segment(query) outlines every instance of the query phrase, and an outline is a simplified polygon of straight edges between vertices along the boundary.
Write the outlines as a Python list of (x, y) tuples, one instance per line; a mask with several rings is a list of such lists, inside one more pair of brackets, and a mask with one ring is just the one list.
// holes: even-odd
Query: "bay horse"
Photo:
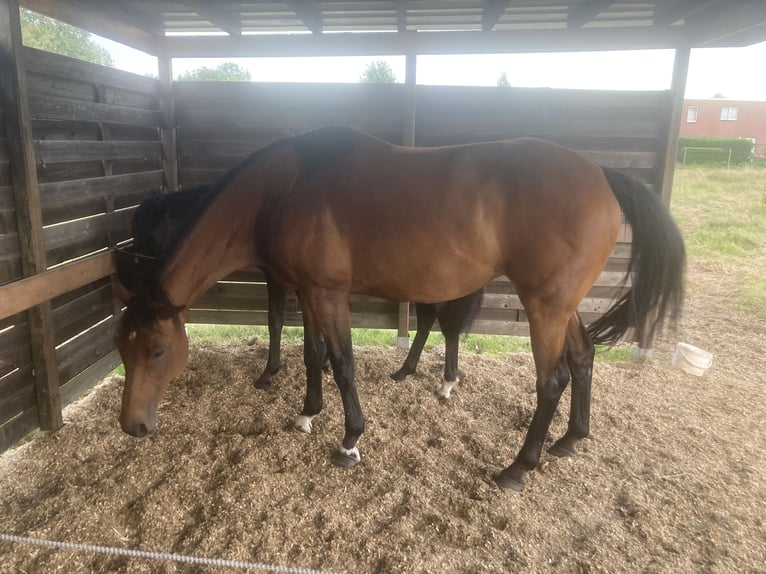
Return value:
[[(118, 277), (125, 285), (135, 281), (135, 266), (130, 260), (136, 256), (144, 258), (147, 265), (154, 266), (165, 251), (171, 248), (186, 220), (200, 202), (205, 201), (205, 196), (211, 192), (212, 185), (201, 185), (182, 191), (160, 195), (155, 195), (143, 200), (134, 213), (131, 226), (133, 241), (125, 259), (126, 264), (118, 264)], [(460, 334), (467, 331), (480, 310), (483, 296), (483, 288), (468, 295), (455, 300), (432, 304), (416, 304), (417, 329), (415, 338), (402, 367), (391, 375), (392, 379), (399, 381), (415, 372), (423, 349), (434, 323), (438, 319), (445, 341), (445, 362), (443, 382), (436, 394), (445, 399), (450, 398), (452, 388), (458, 381), (458, 347)], [(257, 388), (264, 389), (271, 387), (273, 377), (281, 368), (281, 336), (284, 325), (287, 289), (264, 270), (268, 299), (267, 321), (269, 333), (269, 349), (266, 366), (253, 385)], [(141, 280), (145, 280), (157, 270), (150, 267)], [(298, 430), (310, 431), (310, 426)]]
[[(660, 327), (664, 316), (676, 317), (682, 304), (685, 251), (680, 232), (658, 197), (638, 181), (601, 166), (573, 150), (532, 138), (432, 148), (402, 148), (348, 128), (324, 128), (284, 138), (258, 151), (218, 181), (205, 201), (197, 205), (171, 248), (165, 254), (154, 282), (134, 294), (117, 285), (116, 292), (128, 306), (119, 323), (115, 339), (126, 371), (119, 422), (124, 431), (138, 437), (155, 432), (158, 402), (169, 381), (184, 370), (189, 355), (184, 323), (189, 305), (219, 279), (238, 269), (255, 266), (267, 269), (280, 283), (299, 292), (303, 314), (307, 394), (300, 416), (310, 421), (323, 408), (319, 335), (323, 336), (344, 407), (344, 437), (331, 459), (337, 466), (354, 467), (361, 459), (357, 444), (366, 427), (355, 384), (349, 308), (350, 293), (360, 293), (398, 301), (432, 303), (464, 297), (503, 273), (513, 282), (527, 315), (536, 374), (537, 405), (523, 444), (514, 461), (493, 478), (500, 488), (523, 490), (525, 474), (537, 466), (547, 431), (571, 372), (572, 392), (568, 430), (551, 448), (557, 454), (574, 454), (576, 442), (588, 434), (594, 343), (614, 344), (632, 325), (643, 325), (646, 335)], [(633, 272), (631, 288), (600, 318), (586, 329), (575, 310), (610, 258), (621, 224), (621, 210), (634, 233), (628, 272)]]

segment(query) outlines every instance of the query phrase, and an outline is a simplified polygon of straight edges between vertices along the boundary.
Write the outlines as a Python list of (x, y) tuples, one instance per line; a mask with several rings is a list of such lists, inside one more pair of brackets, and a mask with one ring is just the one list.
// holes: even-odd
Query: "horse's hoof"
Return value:
[(510, 467), (505, 469), (500, 473), (494, 476), (493, 479), (499, 488), (507, 490), (511, 490), (517, 492), (522, 492), (524, 488), (523, 474), (521, 474), (511, 471)]
[(390, 377), (395, 381), (403, 381), (408, 375), (412, 374), (413, 371), (403, 368), (391, 374)]
[(332, 453), (331, 459), (334, 465), (344, 468), (352, 468), (359, 464), (361, 458), (358, 449), (355, 447), (351, 449), (346, 449), (341, 446)]
[(443, 380), (441, 387), (436, 391), (437, 396), (441, 399), (446, 401), (450, 399), (452, 390), (455, 384), (459, 383), (459, 378), (453, 381), (449, 381)]
[(271, 388), (272, 384), (271, 377), (267, 378), (260, 378), (254, 382), (254, 387), (261, 390), (267, 390)]
[(550, 447), (548, 452), (554, 456), (563, 458), (566, 457), (573, 457), (577, 456), (577, 452), (573, 447), (564, 445), (560, 440)]
[(313, 416), (297, 415), (294, 421), (294, 428), (299, 431), (308, 434), (312, 434), (312, 426)]

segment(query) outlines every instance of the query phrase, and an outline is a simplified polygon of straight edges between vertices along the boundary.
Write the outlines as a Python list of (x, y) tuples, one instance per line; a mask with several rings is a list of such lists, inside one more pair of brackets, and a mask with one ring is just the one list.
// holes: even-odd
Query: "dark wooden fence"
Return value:
[[(163, 190), (163, 181), (179, 181), (181, 188), (212, 182), (254, 150), (282, 136), (325, 125), (350, 125), (394, 143), (427, 146), (526, 136), (542, 137), (579, 150), (605, 165), (621, 168), (655, 186), (660, 180), (670, 106), (669, 92), (625, 93), (505, 88), (470, 88), (388, 85), (329, 85), (225, 83), (175, 83), (172, 95), (175, 113), (169, 129), (176, 129), (177, 157), (163, 157), (162, 117), (169, 100), (162, 101), (159, 81), (24, 48), (28, 98), (40, 194), (47, 268), (52, 269), (112, 248), (129, 238), (129, 223), (136, 205), (149, 194)], [(108, 266), (92, 276), (98, 279), (52, 299), (55, 346), (54, 364), (62, 406), (70, 402), (120, 362), (111, 340), (119, 307), (112, 297)], [(32, 344), (26, 311), (0, 319), (0, 452), (39, 425), (33, 374)], [(193, 306), (192, 322), (266, 324), (266, 291), (261, 272), (245, 269), (218, 283)], [(3, 113), (0, 109), (0, 284), (17, 285), (22, 277), (18, 231)], [(525, 315), (511, 283), (502, 277), (490, 284), (474, 332), (506, 334), (526, 334)], [(598, 315), (610, 303), (626, 267), (630, 235), (625, 228), (607, 268), (580, 308), (587, 321)], [(352, 298), (352, 322), (355, 327), (398, 328), (399, 304), (370, 297)], [(287, 324), (302, 324), (296, 297), (288, 299)], [(177, 165), (178, 174), (163, 171)], [(409, 327), (416, 327), (412, 310)]]
[[(220, 84), (183, 82), (174, 84), (175, 117), (178, 137), (179, 179), (182, 188), (212, 182), (253, 151), (277, 138), (324, 125), (349, 125), (400, 145), (411, 132), (417, 146), (443, 145), (526, 136), (541, 137), (578, 150), (606, 166), (619, 168), (636, 176), (653, 187), (658, 180), (659, 158), (662, 154), (669, 97), (667, 92), (602, 92), (570, 90), (416, 86), (413, 108), (410, 89), (403, 85)], [(190, 319), (195, 322), (265, 324), (266, 292), (262, 274), (254, 270), (238, 273), (217, 285), (196, 304)], [(511, 283), (503, 277), (489, 284), (483, 307), (472, 330), (476, 332), (498, 334), (528, 334), (524, 311)], [(597, 317), (618, 294), (629, 254), (630, 230), (624, 228), (610, 263), (580, 308), (586, 321)], [(397, 328), (398, 305), (372, 297), (352, 297), (353, 325), (363, 327)], [(302, 324), (296, 299), (289, 300), (288, 324)], [(409, 327), (416, 328), (413, 308)]]
[[(28, 48), (24, 52), (29, 109), (40, 194), (47, 269), (112, 248), (130, 238), (130, 221), (135, 206), (150, 193), (162, 190), (163, 181), (157, 80), (98, 66)], [(109, 276), (52, 299), (56, 367), (62, 405), (68, 404), (120, 362), (111, 340), (118, 306), (113, 299)], [(29, 328), (26, 311), (0, 320), (0, 452), (38, 425)], [(19, 241), (8, 164), (7, 142), (0, 135), (0, 284), (21, 278)]]

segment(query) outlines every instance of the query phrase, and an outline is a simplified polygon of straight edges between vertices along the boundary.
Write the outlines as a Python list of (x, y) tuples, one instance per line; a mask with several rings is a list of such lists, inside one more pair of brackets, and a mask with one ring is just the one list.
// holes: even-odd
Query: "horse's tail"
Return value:
[(662, 326), (663, 319), (669, 312), (671, 320), (675, 320), (680, 313), (683, 301), (684, 289), (685, 254), (684, 244), (680, 231), (658, 196), (637, 180), (610, 169), (602, 168), (628, 223), (632, 226), (633, 237), (628, 274), (633, 273), (631, 289), (626, 293), (601, 317), (589, 325), (587, 331), (595, 344), (614, 344), (632, 325), (644, 330), (641, 334), (650, 336), (654, 331)]

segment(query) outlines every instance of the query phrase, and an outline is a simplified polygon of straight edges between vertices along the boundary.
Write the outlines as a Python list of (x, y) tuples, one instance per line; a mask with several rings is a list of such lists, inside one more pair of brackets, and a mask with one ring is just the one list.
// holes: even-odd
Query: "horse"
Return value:
[[(649, 336), (662, 327), (665, 317), (677, 318), (683, 303), (685, 250), (680, 232), (660, 198), (638, 180), (601, 166), (576, 151), (533, 137), (425, 149), (396, 146), (349, 128), (327, 127), (283, 138), (257, 151), (221, 178), (191, 213), (149, 285), (133, 292), (116, 282), (116, 294), (127, 304), (114, 337), (126, 371), (119, 421), (123, 431), (140, 438), (156, 431), (157, 405), (170, 379), (183, 372), (189, 357), (184, 324), (190, 304), (220, 278), (251, 265), (266, 269), (282, 284), (299, 293), (303, 315), (307, 391), (300, 417), (310, 422), (323, 407), (319, 335), (323, 336), (344, 409), (344, 436), (330, 459), (338, 466), (351, 469), (362, 460), (357, 444), (366, 427), (355, 383), (349, 304), (350, 293), (358, 293), (399, 301), (430, 303), (457, 299), (477, 290), (502, 273), (514, 283), (527, 316), (536, 374), (536, 408), (523, 443), (512, 463), (492, 477), (500, 488), (522, 491), (526, 474), (538, 465), (548, 428), (571, 374), (572, 388), (568, 430), (551, 446), (554, 454), (575, 455), (577, 442), (588, 434), (594, 344), (613, 344), (636, 324)], [(605, 266), (615, 245), (623, 217), (634, 231), (628, 273), (632, 273), (631, 288), (586, 329), (576, 309)]]
[[(453, 386), (458, 382), (458, 342), (460, 334), (467, 331), (480, 310), (483, 296), (483, 288), (459, 299), (433, 304), (416, 304), (417, 329), (415, 338), (402, 367), (390, 375), (393, 380), (400, 381), (415, 372), (426, 341), (436, 319), (438, 319), (446, 344), (444, 375), (441, 387), (436, 391), (439, 397), (449, 400)], [(152, 262), (157, 260), (173, 243), (184, 222), (194, 208), (211, 190), (211, 185), (199, 185), (186, 190), (168, 194), (154, 195), (143, 200), (134, 213), (131, 224), (133, 242), (126, 259), (130, 262), (130, 257), (141, 256)], [(268, 271), (264, 270), (268, 296), (268, 309), (269, 349), (266, 366), (253, 385), (257, 388), (266, 389), (271, 386), (273, 376), (279, 371), (281, 363), (280, 352), (287, 289), (274, 279)], [(132, 281), (131, 275), (135, 268), (130, 263), (118, 266), (119, 279), (124, 283)]]
[(423, 349), (434, 323), (438, 319), (440, 327), (445, 339), (445, 361), (444, 372), (441, 386), (437, 391), (437, 395), (444, 400), (449, 399), (454, 385), (459, 382), (458, 373), (458, 353), (459, 337), (461, 333), (467, 332), (480, 310), (483, 298), (484, 289), (482, 288), (463, 297), (445, 302), (430, 304), (421, 303), (416, 305), (417, 331), (411, 347), (401, 368), (390, 375), (394, 381), (402, 381), (409, 375), (415, 372)]

